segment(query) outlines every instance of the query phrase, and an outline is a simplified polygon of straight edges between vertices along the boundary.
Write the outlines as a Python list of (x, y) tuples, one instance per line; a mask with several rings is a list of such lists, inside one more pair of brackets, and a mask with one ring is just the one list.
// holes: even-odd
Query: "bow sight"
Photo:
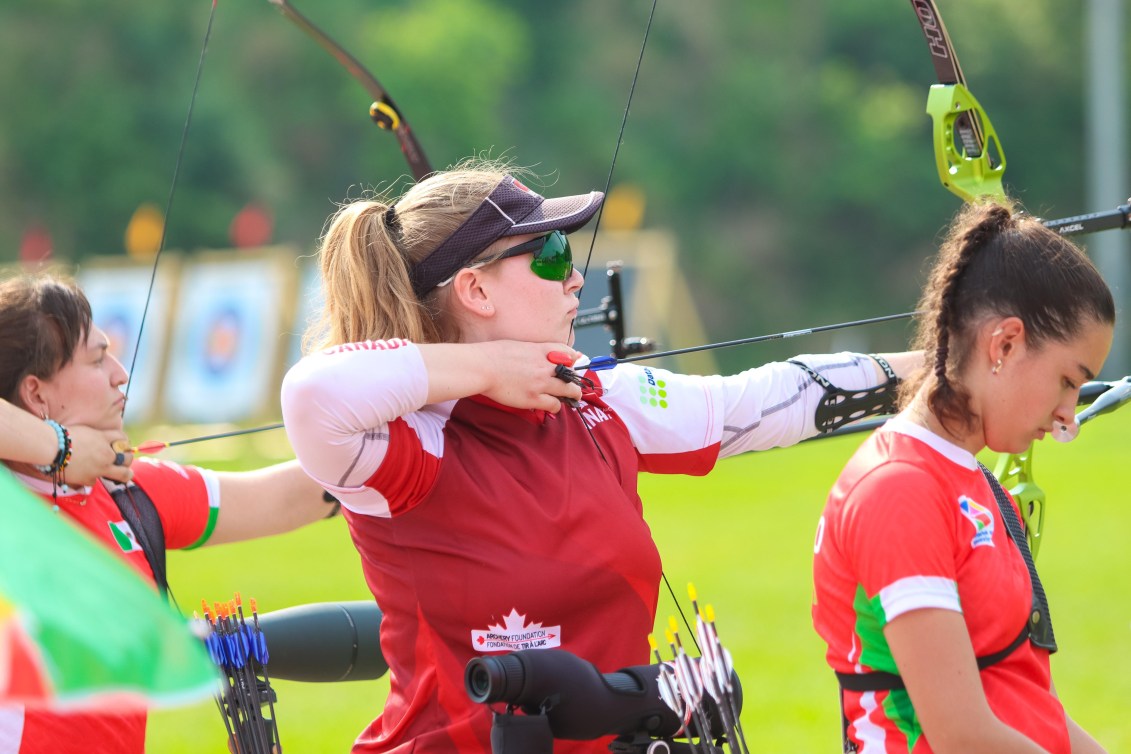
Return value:
[(613, 335), (610, 344), (614, 358), (621, 359), (629, 356), (650, 353), (655, 349), (655, 342), (645, 337), (626, 337), (623, 312), (624, 308), (621, 279), (622, 261), (612, 261), (607, 264), (606, 272), (609, 294), (603, 297), (599, 306), (579, 311), (573, 323), (575, 328), (580, 328), (600, 325), (608, 327)]

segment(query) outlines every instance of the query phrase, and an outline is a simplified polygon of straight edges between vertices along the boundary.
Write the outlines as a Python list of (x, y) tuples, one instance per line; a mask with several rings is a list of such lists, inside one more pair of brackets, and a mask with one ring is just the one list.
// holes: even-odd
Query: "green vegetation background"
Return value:
[[(642, 188), (648, 202), (643, 224), (679, 233), (681, 264), (713, 341), (911, 309), (938, 230), (959, 204), (937, 184), (925, 101), (933, 73), (911, 6), (902, 0), (742, 2), (660, 0), (615, 179)], [(165, 204), (210, 2), (4, 0), (0, 13), (0, 263), (13, 261), (23, 232), (34, 223), (47, 227), (64, 262), (121, 252), (125, 226), (139, 203)], [(505, 153), (543, 173), (553, 193), (588, 190), (604, 183), (648, 11), (645, 0), (381, 0), (298, 1), (299, 8), (353, 51), (388, 86), (435, 165), (444, 166), (475, 152)], [(406, 172), (394, 139), (368, 122), (369, 98), (341, 68), (262, 0), (220, 0), (168, 231), (167, 248), (186, 251), (227, 246), (230, 220), (248, 201), (266, 203), (276, 214), (275, 241), (310, 250), (335, 203), (373, 186), (386, 188)], [(730, 460), (708, 479), (644, 478), (646, 511), (676, 589), (692, 580), (716, 609), (746, 689), (745, 725), (752, 745), (765, 752), (836, 751), (836, 689), (809, 624), (811, 538), (824, 496), (858, 439), (842, 439)], [(1131, 595), (1123, 486), (1130, 454), (1125, 416), (1097, 421), (1074, 445), (1038, 447), (1037, 472), (1052, 501), (1041, 561), (1063, 650), (1053, 661), (1059, 690), (1073, 714), (1113, 751), (1131, 750), (1125, 710), (1131, 690)], [(1084, 4), (1041, 0), (938, 0), (973, 91), (990, 114), (1009, 162), (1006, 184), (1038, 216), (1059, 217), (1103, 209), (1083, 205)], [(279, 539), (171, 556), (172, 583), (184, 609), (242, 592), (268, 610), (311, 601), (364, 599), (367, 595), (345, 527), (339, 519)], [(280, 728), (289, 752), (343, 751), (380, 708), (385, 688), (378, 682), (313, 686), (278, 683)], [(152, 752), (224, 751), (222, 728), (215, 706), (203, 704), (152, 718)], [(762, 347), (756, 359), (870, 344), (815, 340)], [(743, 348), (719, 353), (728, 371), (752, 358)], [(263, 460), (252, 452), (235, 463), (248, 468)], [(673, 610), (663, 596), (660, 621)]]
[[(938, 185), (925, 102), (935, 75), (912, 6), (905, 0), (743, 2), (660, 0), (615, 173), (615, 183), (638, 186), (647, 197), (644, 226), (670, 228), (679, 236), (680, 264), (713, 341), (908, 310), (916, 300), (922, 263), (958, 201)], [(14, 260), (22, 232), (35, 222), (49, 229), (61, 260), (122, 253), (125, 224), (142, 201), (165, 206), (210, 1), (145, 3), (140, 0), (6, 0), (0, 4), (0, 165), (0, 263)], [(651, 4), (646, 0), (380, 0), (296, 1), (296, 5), (371, 68), (402, 109), (433, 164), (441, 168), (475, 152), (504, 153), (542, 173), (552, 192), (581, 192), (604, 184)], [(394, 139), (368, 120), (369, 95), (343, 69), (264, 0), (221, 0), (218, 6), (167, 235), (167, 248), (186, 252), (227, 246), (230, 220), (250, 200), (272, 208), (276, 221), (275, 242), (310, 250), (337, 201), (392, 184), (407, 171)], [(1046, 218), (1114, 208), (1125, 194), (1100, 207), (1084, 205), (1084, 3), (1049, 0), (939, 0), (970, 86), (993, 120), (1008, 162), (1006, 183), (1031, 211)], [(742, 362), (735, 352), (719, 353), (725, 370)]]
[[(717, 611), (721, 636), (733, 652), (745, 694), (743, 722), (751, 749), (772, 753), (839, 751), (836, 685), (824, 662), (824, 647), (810, 626), (812, 538), (825, 495), (862, 435), (726, 459), (706, 478), (643, 476), (641, 486), (646, 513), (663, 557), (667, 574), (683, 603), (689, 580)], [(1113, 752), (1131, 751), (1131, 728), (1127, 723), (1127, 701), (1131, 696), (1131, 549), (1127, 545), (1131, 518), (1126, 505), (1131, 452), (1126, 413), (1096, 419), (1073, 444), (1040, 443), (1035, 450), (1035, 472), (1050, 501), (1039, 565), (1050, 599), (1061, 650), (1052, 660), (1056, 687), (1070, 714)], [(262, 611), (308, 602), (363, 599), (369, 597), (345, 525), (339, 518), (284, 537), (170, 556), (171, 583), (183, 609), (230, 597), (234, 591), (257, 599)], [(290, 752), (342, 752), (380, 710), (388, 685), (378, 681), (334, 684), (275, 683), (280, 701), (276, 707), (283, 744)], [(153, 715), (148, 740), (153, 754), (224, 751), (224, 729), (214, 703), (203, 704)], [(670, 597), (661, 592), (659, 627), (674, 613)]]

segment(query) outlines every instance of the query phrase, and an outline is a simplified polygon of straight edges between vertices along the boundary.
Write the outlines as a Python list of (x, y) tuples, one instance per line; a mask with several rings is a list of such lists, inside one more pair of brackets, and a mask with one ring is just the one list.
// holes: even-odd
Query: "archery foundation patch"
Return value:
[(518, 614), (513, 607), (511, 612), (503, 618), (503, 625), (490, 625), (487, 630), (471, 630), (471, 645), (478, 652), (506, 652), (530, 649), (557, 648), (561, 645), (561, 626), (544, 627), (539, 623), (527, 623), (525, 615)]

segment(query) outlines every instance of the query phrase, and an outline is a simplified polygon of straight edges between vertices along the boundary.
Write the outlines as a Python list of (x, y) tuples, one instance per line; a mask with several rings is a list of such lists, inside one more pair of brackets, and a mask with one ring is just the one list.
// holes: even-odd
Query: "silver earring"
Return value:
[(996, 375), (999, 373), (1003, 365), (1003, 361), (999, 358), (996, 363), (991, 370), (991, 374)]
[(485, 304), (481, 307), (483, 311), (488, 311), (492, 308), (491, 307), (490, 305)]

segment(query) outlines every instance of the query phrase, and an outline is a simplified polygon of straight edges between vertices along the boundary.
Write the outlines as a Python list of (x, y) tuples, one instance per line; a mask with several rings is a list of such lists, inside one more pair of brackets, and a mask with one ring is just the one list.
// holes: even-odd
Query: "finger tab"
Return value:
[(568, 354), (564, 352), (555, 350), (547, 353), (547, 360), (558, 365), (568, 367), (572, 365), (573, 361), (572, 357)]

